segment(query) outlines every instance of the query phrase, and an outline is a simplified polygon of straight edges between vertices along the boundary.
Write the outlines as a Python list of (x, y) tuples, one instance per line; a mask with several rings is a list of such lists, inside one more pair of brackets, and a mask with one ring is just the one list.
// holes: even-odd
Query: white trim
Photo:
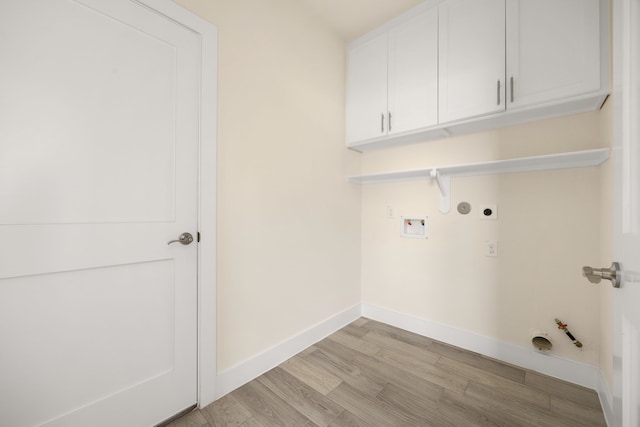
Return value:
[(369, 304), (362, 304), (362, 316), (374, 320), (381, 322), (471, 351), (511, 364), (596, 390), (598, 386), (599, 367), (594, 366), (547, 354), (540, 353), (532, 348), (524, 347), (471, 332), (455, 328)]
[(354, 306), (331, 317), (231, 368), (220, 373), (217, 378), (217, 399), (225, 395), (254, 379), (362, 316), (374, 320), (434, 339), (508, 363), (589, 388), (597, 391), (607, 421), (611, 426), (612, 396), (598, 367), (547, 354), (543, 354), (527, 347), (520, 346), (412, 316), (369, 304), (362, 303)]
[(200, 175), (199, 186), (200, 194), (199, 227), (200, 236), (198, 267), (199, 271), (198, 310), (198, 341), (199, 345), (198, 364), (199, 387), (198, 392), (198, 402), (201, 408), (215, 401), (216, 395), (217, 351), (216, 335), (217, 331), (217, 235), (216, 231), (217, 223), (217, 180), (217, 29), (208, 23), (201, 33), (202, 47), (202, 70), (201, 83), (202, 87), (200, 135), (201, 140), (200, 155)]
[(217, 378), (218, 398), (234, 390), (282, 363), (317, 342), (321, 340), (359, 318), (361, 306), (358, 304), (331, 317), (270, 348), (239, 364), (220, 373)]
[(215, 401), (217, 363), (216, 358), (216, 204), (217, 130), (217, 30), (215, 26), (171, 0), (140, 0), (146, 5), (198, 34), (201, 42), (201, 82), (200, 117), (200, 160), (198, 226), (202, 239), (198, 246), (198, 406), (203, 407)]
[(608, 426), (614, 426), (613, 415), (613, 396), (611, 391), (604, 378), (602, 371), (601, 370), (598, 376), (597, 391), (598, 395), (606, 422)]

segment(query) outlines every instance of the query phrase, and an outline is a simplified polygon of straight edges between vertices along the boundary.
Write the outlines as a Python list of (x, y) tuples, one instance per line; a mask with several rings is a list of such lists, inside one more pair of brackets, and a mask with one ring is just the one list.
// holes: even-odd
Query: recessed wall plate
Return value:
[(428, 216), (402, 216), (401, 233), (401, 237), (428, 239)]
[(479, 212), (481, 219), (493, 220), (497, 220), (498, 216), (497, 205), (495, 204), (482, 204), (480, 205), (479, 206)]

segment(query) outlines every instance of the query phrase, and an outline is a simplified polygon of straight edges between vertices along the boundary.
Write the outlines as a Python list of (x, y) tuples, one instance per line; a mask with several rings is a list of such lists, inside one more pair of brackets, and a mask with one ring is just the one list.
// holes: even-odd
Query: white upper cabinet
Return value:
[(437, 9), (430, 9), (393, 26), (385, 31), (351, 46), (349, 52), (347, 86), (347, 142), (353, 142), (375, 139), (437, 124), (437, 18)]
[(601, 107), (609, 92), (609, 0), (427, 0), (421, 5), (355, 41), (349, 46), (347, 105), (347, 143), (349, 147), (362, 151), (482, 130), (597, 109)]
[(600, 0), (507, 0), (507, 56), (508, 108), (526, 107), (598, 91), (601, 85), (600, 66)]
[(391, 115), (389, 133), (399, 133), (437, 124), (438, 120), (438, 69), (437, 65), (438, 45), (438, 18), (436, 9), (432, 9), (422, 13), (410, 20), (389, 31), (389, 55), (388, 108)]
[(439, 71), (439, 105), (440, 123), (476, 117), (505, 110), (505, 0), (448, 0), (439, 6)]
[(387, 105), (387, 86), (388, 38), (386, 33), (367, 41), (350, 51), (348, 65), (348, 72), (347, 85), (348, 89), (347, 100), (347, 142), (366, 140), (386, 135)]

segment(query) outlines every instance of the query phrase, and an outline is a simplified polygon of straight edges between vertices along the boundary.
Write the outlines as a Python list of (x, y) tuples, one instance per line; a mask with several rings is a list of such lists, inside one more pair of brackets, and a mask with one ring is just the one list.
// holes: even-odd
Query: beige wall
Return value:
[[(438, 191), (435, 182), (390, 183), (365, 186), (362, 193), (362, 296), (364, 302), (523, 346), (531, 346), (532, 332), (547, 331), (554, 345), (553, 354), (594, 365), (599, 365), (601, 343), (606, 336), (601, 334), (601, 288), (588, 283), (581, 275), (581, 266), (603, 263), (601, 244), (603, 223), (600, 205), (603, 199), (602, 168), (581, 169), (474, 177), (452, 178), (452, 211), (445, 215), (438, 211)], [(604, 147), (610, 146), (611, 138), (603, 129), (610, 115), (608, 105), (604, 110), (365, 154), (362, 158), (362, 172), (368, 173), (483, 161)], [(400, 238), (400, 215), (429, 215), (429, 240)], [(569, 324), (570, 329), (585, 346), (580, 351), (553, 323), (556, 317)], [(479, 219), (479, 204), (494, 203), (498, 205), (498, 221)], [(484, 240), (498, 240), (499, 257), (484, 257), (483, 244)], [(472, 204), (472, 212), (464, 217), (455, 210), (461, 200)], [(394, 207), (395, 219), (386, 219), (386, 205)]]
[(344, 103), (345, 43), (324, 28), (295, 0), (179, 0), (181, 4), (217, 25), (219, 36), (218, 212), (218, 370), (222, 371), (248, 359), (360, 301), (360, 189), (346, 183), (345, 176), (358, 171), (359, 155), (344, 148)]
[[(589, 284), (580, 274), (582, 264), (606, 265), (610, 260), (608, 233), (611, 218), (606, 207), (610, 182), (610, 167), (452, 179), (452, 211), (445, 216), (438, 211), (438, 194), (434, 183), (418, 182), (373, 185), (360, 188), (345, 183), (345, 175), (409, 169), (611, 146), (611, 101), (601, 111), (363, 154), (344, 149), (344, 43), (318, 22), (296, 0), (178, 0), (182, 4), (216, 25), (219, 31), (218, 300), (218, 363), (220, 372), (254, 356), (314, 324), (358, 302), (364, 302), (528, 347), (533, 331), (546, 330), (554, 344), (555, 355), (600, 366), (610, 385), (611, 371), (610, 290)], [(401, 214), (429, 215), (430, 239), (426, 241), (399, 238)], [(477, 215), (479, 203), (497, 203), (499, 220), (482, 222)], [(555, 316), (566, 322), (585, 348), (579, 350), (554, 326)], [(499, 258), (488, 258), (483, 255), (484, 240), (499, 240)], [(470, 202), (474, 210), (467, 216), (458, 215), (454, 207), (461, 201)], [(386, 219), (387, 205), (394, 207), (395, 219)]]

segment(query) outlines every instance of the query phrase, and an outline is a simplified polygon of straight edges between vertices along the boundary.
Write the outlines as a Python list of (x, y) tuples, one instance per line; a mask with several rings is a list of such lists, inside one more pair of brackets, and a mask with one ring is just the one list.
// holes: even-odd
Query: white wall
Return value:
[[(598, 168), (474, 177), (452, 178), (452, 211), (444, 216), (438, 209), (438, 191), (435, 182), (414, 182), (379, 184), (362, 187), (362, 292), (363, 302), (511, 343), (531, 347), (532, 333), (538, 330), (547, 331), (554, 345), (552, 352), (558, 356), (598, 366), (601, 349), (601, 288), (587, 282), (581, 275), (581, 266), (603, 263), (602, 230), (603, 170)], [(605, 110), (364, 154), (362, 158), (362, 173), (369, 173), (545, 154), (610, 146), (611, 136), (602, 130), (610, 114), (608, 105)], [(429, 240), (400, 238), (400, 215), (429, 215)], [(498, 221), (479, 219), (479, 203), (497, 203)], [(555, 317), (569, 324), (570, 330), (585, 346), (580, 350), (555, 326)], [(484, 240), (498, 240), (499, 257), (493, 258), (483, 256)], [(454, 209), (462, 200), (472, 204), (472, 212), (465, 217)], [(387, 206), (393, 206), (395, 219), (386, 218)]]
[(345, 175), (359, 171), (359, 155), (344, 148), (345, 43), (317, 21), (295, 0), (179, 0), (181, 4), (216, 25), (219, 33), (218, 230), (218, 371), (223, 371), (360, 302), (360, 189), (345, 182)]

